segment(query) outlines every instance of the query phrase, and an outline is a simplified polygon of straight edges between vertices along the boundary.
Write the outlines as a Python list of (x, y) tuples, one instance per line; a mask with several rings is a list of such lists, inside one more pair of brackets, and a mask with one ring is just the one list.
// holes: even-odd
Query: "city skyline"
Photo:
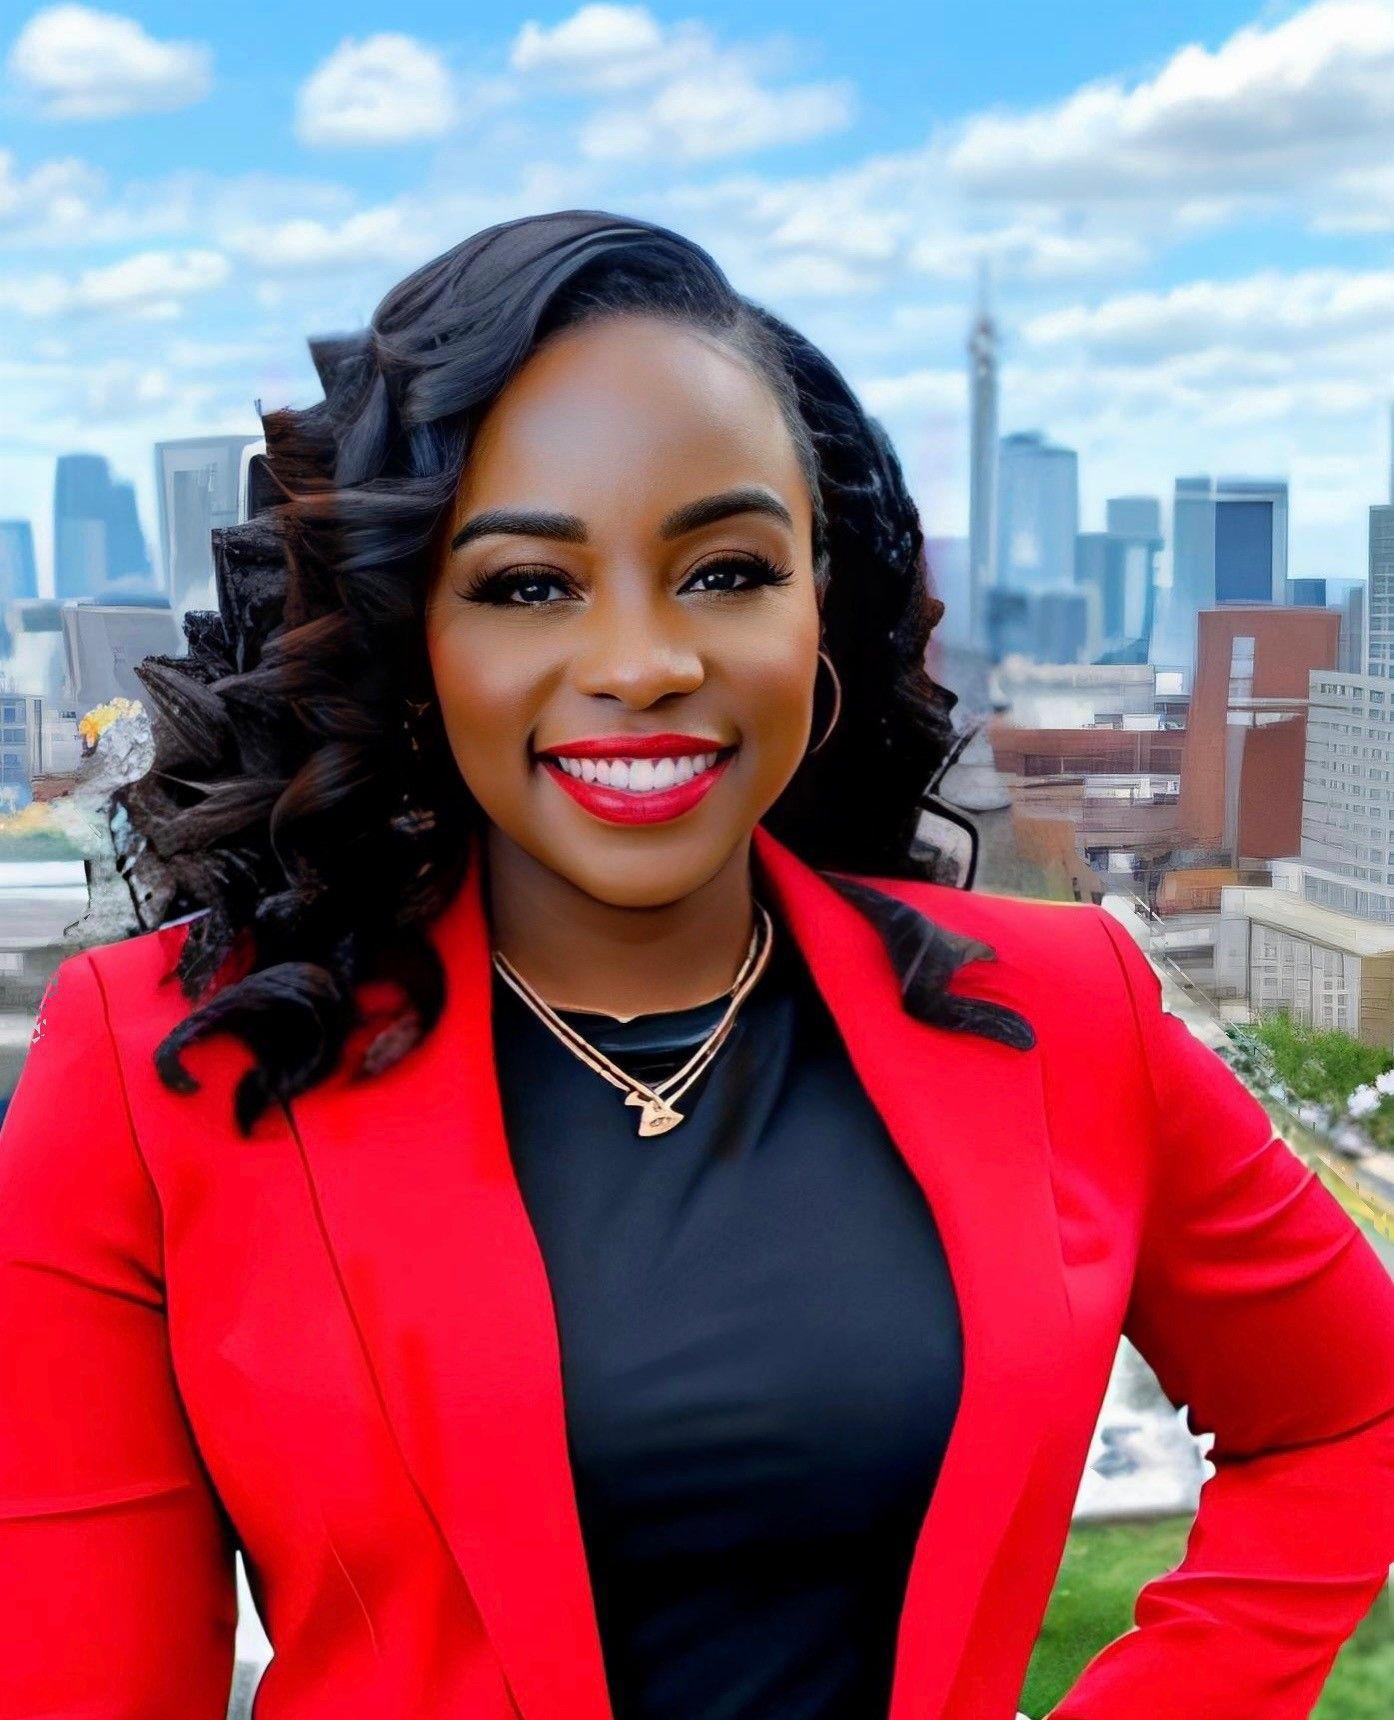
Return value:
[(827, 0), (765, 10), (758, 27), (727, 3), (669, 17), (640, 6), (576, 7), (539, 24), (525, 8), (503, 9), (469, 34), (437, 0), (408, 0), (389, 31), (357, 0), (325, 19), (297, 14), (269, 33), (237, 9), (190, 20), (165, 0), (112, 13), (29, 6), (0, 37), (0, 94), (9, 144), (0, 167), (0, 308), (21, 336), (5, 360), (9, 413), (0, 433), (0, 514), (32, 519), (47, 589), (51, 464), (58, 452), (89, 447), (135, 481), (146, 539), (159, 531), (150, 451), (158, 440), (258, 433), (255, 407), (316, 399), (308, 336), (363, 326), (383, 291), (413, 267), (489, 222), (552, 207), (610, 207), (672, 225), (708, 247), (735, 283), (822, 344), (893, 436), (931, 536), (966, 532), (969, 490), (962, 329), (980, 261), (992, 267), (1005, 433), (1039, 427), (1080, 455), (1082, 530), (1100, 529), (1108, 496), (1160, 492), (1185, 471), (1259, 471), (1290, 483), (1293, 577), (1351, 577), (1363, 563), (1364, 507), (1388, 494), (1387, 400), (1394, 364), (1394, 120), (1379, 93), (1394, 75), (1394, 0), (1327, 0), (1284, 8), (1184, 0), (1160, 18), (1087, 0), (1068, 12), (989, 0), (966, 16), (891, 4), (877, 33)]

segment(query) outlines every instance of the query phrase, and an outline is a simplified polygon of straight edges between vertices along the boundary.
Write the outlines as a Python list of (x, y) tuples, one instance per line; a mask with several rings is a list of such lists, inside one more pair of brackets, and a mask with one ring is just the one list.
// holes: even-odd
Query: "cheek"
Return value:
[(727, 682), (740, 709), (734, 713), (747, 742), (751, 743), (748, 756), (762, 776), (777, 780), (786, 776), (798, 762), (806, 746), (817, 665), (817, 635), (797, 633), (765, 638), (759, 648), (726, 656)]
[(816, 630), (780, 628), (751, 634), (742, 639), (723, 641), (721, 652), (725, 670), (733, 685), (738, 685), (749, 699), (768, 702), (772, 707), (806, 703), (816, 663), (818, 640)]
[(457, 762), (468, 779), (480, 780), (517, 767), (517, 761), (526, 755), (528, 735), (533, 724), (538, 679), (528, 650), (517, 642), (490, 643), (479, 631), (468, 633), (462, 628), (454, 631), (447, 630), (430, 642), (428, 652), (445, 726)]

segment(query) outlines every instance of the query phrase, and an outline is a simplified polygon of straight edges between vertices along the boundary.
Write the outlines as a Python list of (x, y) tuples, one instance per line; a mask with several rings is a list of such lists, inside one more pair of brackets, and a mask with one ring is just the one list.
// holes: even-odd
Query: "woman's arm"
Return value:
[(170, 1363), (164, 1308), (159, 1203), (132, 1132), (99, 977), (86, 954), (65, 959), (50, 982), (27, 1058), (0, 1132), (0, 1720), (69, 1715), (89, 1720), (224, 1720), (231, 1682), (236, 1609), (232, 1539), (185, 1423)]
[(1307, 1720), (1339, 1648), (1370, 1608), (1394, 1561), (1394, 1284), (1375, 1252), (1319, 1179), (1274, 1132), (1267, 1113), (1227, 1064), (1161, 1006), (1160, 982), (1146, 957), (1104, 911), (1098, 913), (1127, 977), (1155, 1102), (1153, 1190), (1125, 1331), (1152, 1366), (1172, 1403), (1186, 1406), (1193, 1433), (1212, 1432), (1215, 1473), (1205, 1484), (1183, 1562), (1139, 1591), (1133, 1629), (1098, 1653), (1047, 1720), (1154, 1720), (1161, 1714), (1214, 1720)]

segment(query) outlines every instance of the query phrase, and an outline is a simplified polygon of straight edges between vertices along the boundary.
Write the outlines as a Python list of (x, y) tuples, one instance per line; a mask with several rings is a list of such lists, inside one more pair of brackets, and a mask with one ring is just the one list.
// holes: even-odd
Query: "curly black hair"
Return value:
[[(325, 399), (306, 408), (261, 412), (275, 504), (240, 525), (213, 532), (218, 609), (187, 616), (185, 657), (150, 656), (136, 671), (149, 695), (156, 756), (148, 774), (116, 793), (129, 825), (128, 879), (148, 929), (177, 917), (190, 920), (176, 968), (186, 999), (200, 1003), (155, 1050), (159, 1077), (177, 1092), (195, 1088), (179, 1049), (214, 1032), (236, 1033), (256, 1054), (234, 1097), (237, 1126), (245, 1135), (268, 1105), (297, 1095), (335, 1071), (359, 1016), (357, 986), (392, 979), (408, 999), (403, 1013), (369, 1048), (364, 1068), (387, 1068), (429, 1032), (440, 1016), (446, 979), (425, 927), (460, 887), (481, 813), (455, 766), (432, 692), (423, 605), (476, 426), (498, 394), (548, 336), (598, 318), (638, 313), (702, 331), (751, 364), (777, 397), (813, 497), (813, 556), (828, 649), (843, 687), (842, 713), (826, 745), (806, 757), (763, 823), (876, 921), (916, 1014), (1025, 1046), (1030, 1027), (1005, 1007), (950, 995), (944, 983), (957, 964), (992, 951), (953, 937), (921, 916), (908, 944), (904, 903), (834, 874), (934, 877), (931, 860), (910, 857), (923, 794), (952, 747), (955, 696), (928, 676), (924, 652), (944, 606), (930, 591), (920, 521), (889, 439), (824, 353), (767, 310), (736, 292), (706, 250), (665, 227), (600, 211), (568, 209), (488, 227), (419, 268), (386, 293), (364, 332), (309, 343)], [(426, 703), (425, 722), (403, 725), (407, 700)], [(403, 796), (429, 816), (400, 818)]]

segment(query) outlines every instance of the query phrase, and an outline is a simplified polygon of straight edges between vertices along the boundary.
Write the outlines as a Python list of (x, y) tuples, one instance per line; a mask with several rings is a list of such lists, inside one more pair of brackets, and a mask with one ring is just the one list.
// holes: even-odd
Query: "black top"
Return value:
[[(716, 1058), (676, 1104), (686, 1119), (663, 1135), (639, 1137), (637, 1109), (563, 1045), (496, 971), (493, 976), (495, 1050), (510, 1150), (549, 1276), (557, 1318), (572, 1469), (616, 1720), (868, 1720), (888, 1712), (896, 1632), (910, 1560), (960, 1399), (961, 1343), (958, 1310), (935, 1224), (922, 1191), (861, 1087), (836, 1029), (790, 937), (776, 919), (774, 953)], [(725, 1011), (727, 999), (623, 1021), (592, 1011), (563, 1011), (564, 1019), (639, 1079), (660, 1080), (684, 1062)]]

